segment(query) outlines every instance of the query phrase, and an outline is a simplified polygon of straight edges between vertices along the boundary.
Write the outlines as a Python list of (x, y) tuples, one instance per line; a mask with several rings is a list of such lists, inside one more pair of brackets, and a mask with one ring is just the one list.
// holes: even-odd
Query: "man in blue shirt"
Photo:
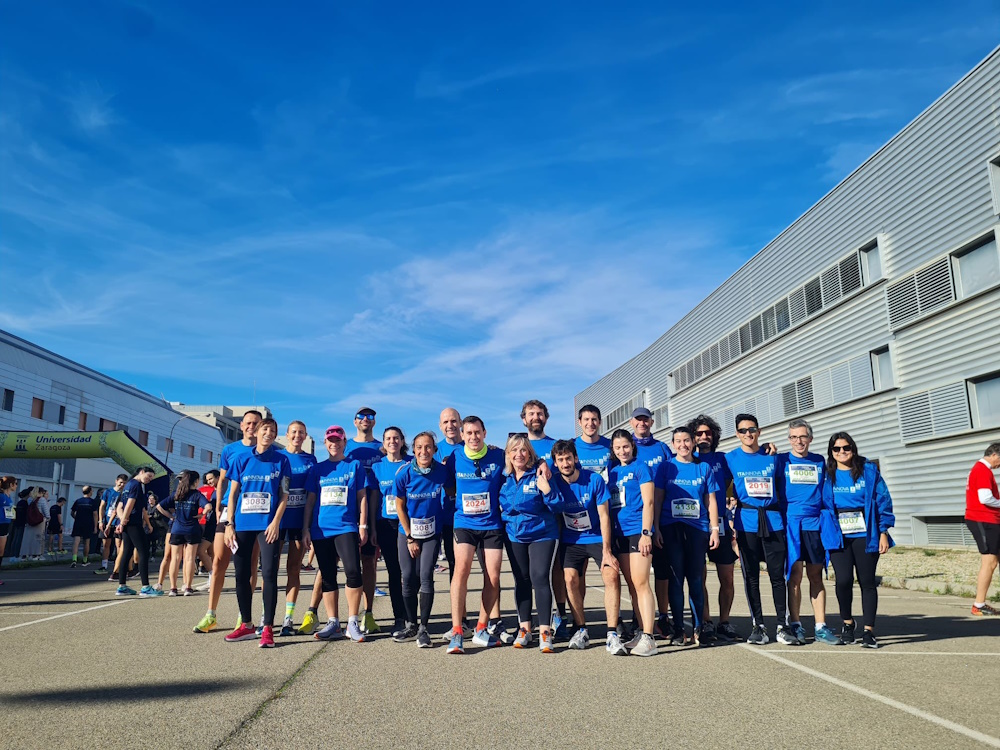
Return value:
[(786, 626), (786, 585), (785, 581), (786, 549), (783, 508), (779, 497), (775, 491), (775, 458), (762, 449), (759, 442), (761, 431), (755, 415), (741, 413), (736, 416), (736, 427), (741, 446), (726, 455), (727, 464), (733, 476), (733, 490), (736, 496), (735, 527), (746, 591), (754, 627), (746, 642), (757, 645), (766, 644), (769, 640), (763, 619), (759, 579), (761, 562), (766, 562), (778, 624), (777, 640), (786, 645), (796, 645), (797, 641)]
[(153, 588), (149, 583), (148, 565), (149, 561), (149, 539), (145, 532), (152, 532), (147, 511), (146, 486), (156, 476), (152, 467), (141, 467), (132, 479), (127, 482), (123, 488), (121, 498), (123, 505), (119, 510), (119, 523), (121, 531), (123, 553), (119, 569), (117, 596), (136, 595), (135, 591), (126, 585), (128, 560), (137, 549), (139, 556), (139, 569), (142, 585), (139, 596), (145, 598), (162, 596), (163, 592)]
[(122, 490), (129, 478), (127, 474), (119, 474), (115, 481), (114, 487), (103, 492), (101, 496), (98, 518), (99, 529), (103, 538), (102, 559), (101, 568), (95, 571), (95, 575), (106, 575), (108, 570), (109, 558), (116, 545), (115, 527), (117, 520), (115, 509)]
[[(376, 413), (374, 409), (364, 406), (356, 412), (354, 420), (356, 436), (346, 442), (345, 455), (348, 460), (359, 461), (363, 470), (362, 475), (366, 476), (373, 462), (381, 458), (381, 442), (373, 437)], [(379, 543), (374, 523), (371, 523), (367, 540), (362, 546), (360, 551), (365, 609), (362, 626), (364, 633), (378, 633), (380, 629), (372, 613), (376, 586), (377, 545)], [(376, 493), (369, 493), (367, 517), (374, 520), (380, 512), (380, 508), (372, 506), (372, 499), (376, 497)]]

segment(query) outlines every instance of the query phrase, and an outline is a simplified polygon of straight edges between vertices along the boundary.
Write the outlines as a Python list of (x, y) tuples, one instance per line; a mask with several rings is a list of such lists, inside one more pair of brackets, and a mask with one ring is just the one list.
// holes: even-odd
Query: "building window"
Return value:
[(887, 346), (871, 353), (873, 379), (874, 383), (874, 387), (876, 391), (883, 390), (895, 387), (894, 371), (889, 347)]
[(149, 435), (147, 431), (141, 430), (140, 429), (138, 437), (138, 443), (144, 447), (148, 446)]
[(37, 398), (33, 398), (32, 400), (31, 417), (37, 419), (42, 419), (44, 411), (44, 400)]
[(876, 242), (860, 251), (862, 265), (863, 281), (865, 285), (871, 284), (882, 278), (882, 266), (880, 254), (880, 249), (877, 242)]
[(167, 453), (173, 453), (173, 440), (162, 436), (158, 438), (157, 445), (157, 449), (161, 451), (165, 451)]
[(79, 414), (78, 423), (78, 430), (83, 431), (87, 431), (87, 421), (88, 417), (87, 413), (81, 411)]
[(204, 449), (202, 449), (201, 454), (201, 460), (203, 463), (212, 464), (214, 463), (214, 455), (212, 451)]
[(982, 427), (1000, 425), (1000, 373), (995, 373), (989, 376), (969, 382), (971, 403), (976, 427)]
[(63, 404), (59, 406), (58, 420), (58, 424), (63, 425), (65, 424), (66, 408)]
[(117, 426), (115, 422), (109, 419), (101, 418), (99, 422), (99, 431), (104, 432), (108, 432), (116, 430)]
[(181, 454), (184, 458), (193, 459), (195, 454), (195, 449), (193, 445), (185, 444), (182, 443)]
[(1000, 156), (990, 162), (988, 166), (990, 180), (994, 214), (1000, 216)]
[(957, 291), (960, 298), (969, 296), (1000, 283), (1000, 260), (995, 234), (990, 234), (983, 242), (970, 248), (960, 251), (952, 256), (955, 270), (955, 277), (958, 287)]
[(3, 396), (2, 406), (2, 410), (10, 412), (13, 408), (14, 391), (9, 389), (4, 389)]

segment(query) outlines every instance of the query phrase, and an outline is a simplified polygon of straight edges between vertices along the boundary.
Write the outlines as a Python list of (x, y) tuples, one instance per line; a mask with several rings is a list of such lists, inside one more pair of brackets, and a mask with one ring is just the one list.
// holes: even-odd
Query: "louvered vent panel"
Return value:
[(806, 311), (805, 292), (804, 288), (800, 288), (791, 293), (788, 298), (791, 324), (794, 325), (806, 318)]
[(820, 311), (823, 306), (823, 301), (821, 283), (818, 278), (810, 281), (805, 285), (804, 290), (807, 315), (812, 315)]
[(886, 296), (890, 328), (899, 326), (917, 317), (920, 311), (917, 295), (916, 277), (911, 275), (891, 284), (886, 287)]
[(950, 256), (946, 256), (916, 273), (917, 296), (921, 315), (948, 303), (954, 300), (954, 293), (951, 276), (951, 263)]
[(859, 254), (854, 254), (839, 264), (842, 293), (846, 295), (851, 293), (862, 287), (862, 278)]
[(932, 436), (933, 431), (931, 419), (931, 404), (929, 392), (925, 391), (898, 398), (897, 402), (901, 434), (904, 443)]
[(971, 429), (970, 411), (966, 387), (964, 381), (936, 388), (930, 391), (931, 418), (933, 429), (935, 435), (952, 433), (958, 431)]
[(824, 307), (830, 306), (840, 299), (842, 295), (840, 277), (839, 265), (831, 268), (823, 272), (821, 276), (822, 298)]

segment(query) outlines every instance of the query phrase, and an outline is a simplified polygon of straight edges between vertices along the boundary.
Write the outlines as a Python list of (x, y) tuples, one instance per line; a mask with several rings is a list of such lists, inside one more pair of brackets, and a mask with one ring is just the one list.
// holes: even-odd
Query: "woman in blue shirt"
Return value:
[(406, 615), (403, 599), (400, 567), (395, 549), (397, 541), (399, 521), (397, 513), (393, 485), (396, 475), (409, 460), (407, 443), (400, 427), (391, 426), (384, 429), (381, 447), (383, 455), (371, 464), (367, 473), (367, 484), (369, 495), (369, 507), (374, 511), (376, 504), (379, 510), (375, 517), (376, 537), (381, 547), (387, 571), (389, 595), (394, 618), (393, 635), (405, 629)]
[(554, 510), (559, 504), (559, 495), (544, 476), (535, 473), (540, 461), (528, 438), (520, 433), (509, 438), (505, 451), (505, 481), (500, 489), (499, 502), (509, 544), (508, 555), (515, 582), (515, 595), (520, 627), (512, 645), (517, 649), (531, 646), (531, 606), (533, 589), (539, 625), (540, 652), (553, 653), (552, 618), (552, 600), (551, 577), (560, 530)]
[(178, 596), (177, 582), (181, 559), (182, 547), (184, 560), (183, 579), (184, 585), (182, 595), (189, 596), (194, 594), (193, 579), (196, 568), (196, 555), (202, 539), (203, 529), (199, 522), (200, 511), (208, 504), (208, 500), (197, 487), (200, 477), (199, 473), (192, 470), (185, 470), (180, 473), (174, 493), (156, 506), (155, 510), (162, 515), (172, 519), (169, 534), (167, 538), (172, 553), (169, 560), (170, 596)]
[[(449, 480), (447, 468), (433, 459), (437, 448), (433, 433), (424, 431), (415, 437), (413, 443), (414, 459), (395, 474), (391, 495), (395, 502), (398, 525), (396, 534), (397, 558), (401, 571), (402, 596), (406, 612), (404, 628), (392, 634), (395, 642), (403, 642), (415, 637), (419, 648), (431, 647), (431, 639), (427, 628), (433, 604), (434, 590), (434, 570), (440, 545), (444, 519), (445, 487)], [(383, 538), (384, 550), (388, 556), (388, 539)], [(419, 628), (418, 623), (418, 592), (419, 596)]]
[(837, 432), (829, 439), (827, 465), (827, 481), (824, 502), (835, 511), (843, 542), (842, 548), (829, 550), (836, 577), (836, 591), (843, 623), (841, 638), (846, 644), (855, 643), (856, 626), (852, 614), (854, 574), (856, 570), (862, 594), (863, 625), (862, 646), (875, 649), (878, 645), (873, 632), (878, 600), (876, 569), (880, 554), (884, 554), (894, 544), (887, 531), (895, 525), (891, 497), (876, 465), (859, 454), (856, 443), (847, 432)]
[[(7, 538), (10, 533), (15, 515), (15, 504), (13, 498), (17, 489), (18, 480), (12, 476), (2, 476), (0, 480), (0, 562), (1, 564), (6, 550)], [(0, 586), (4, 582), (0, 580)]]

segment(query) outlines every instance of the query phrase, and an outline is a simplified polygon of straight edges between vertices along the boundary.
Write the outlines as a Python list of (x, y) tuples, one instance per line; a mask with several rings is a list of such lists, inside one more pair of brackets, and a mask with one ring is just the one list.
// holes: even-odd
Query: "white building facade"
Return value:
[(657, 437), (669, 439), (667, 430), (705, 412), (723, 426), (723, 450), (735, 447), (735, 413), (755, 413), (763, 429), (762, 438), (788, 450), (786, 424), (796, 416), (809, 420), (815, 431), (814, 451), (825, 455), (829, 436), (840, 429), (851, 433), (863, 454), (878, 461), (893, 498), (896, 515), (895, 537), (903, 543), (973, 545), (963, 523), (965, 479), (986, 445), (1000, 439), (1000, 47), (686, 315), (650, 347), (575, 396), (576, 409), (591, 402), (603, 410), (605, 435), (625, 424), (636, 405), (653, 410)]
[[(219, 430), (175, 411), (168, 402), (69, 360), (4, 331), (0, 331), (0, 431), (100, 431), (123, 430), (174, 472), (190, 469), (203, 473), (217, 466), (224, 440)], [(54, 495), (66, 496), (71, 503), (88, 483), (96, 489), (110, 487), (122, 469), (110, 459), (75, 459), (59, 460), (0, 459), (0, 474), (9, 474), (22, 478), (22, 488), (28, 484), (45, 487)]]

